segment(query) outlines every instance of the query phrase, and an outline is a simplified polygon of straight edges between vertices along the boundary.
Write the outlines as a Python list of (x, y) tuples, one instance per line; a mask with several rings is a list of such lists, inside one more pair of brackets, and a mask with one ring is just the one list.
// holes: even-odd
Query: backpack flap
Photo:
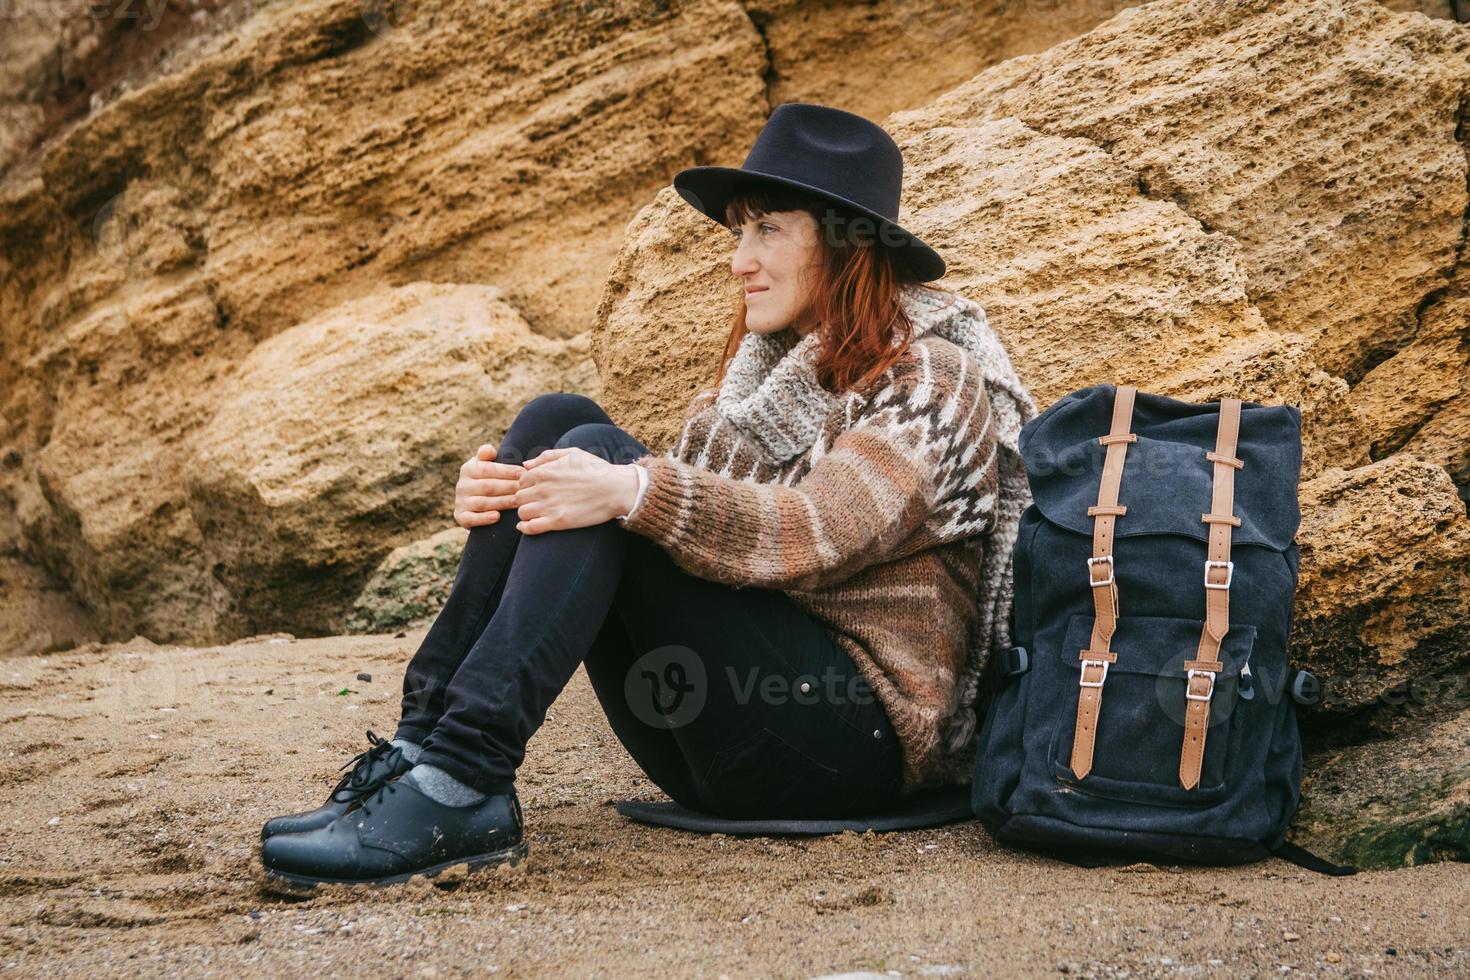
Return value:
[[(1150, 534), (1179, 534), (1208, 542), (1209, 525), (1200, 520), (1201, 514), (1180, 506), (1180, 501), (1210, 502), (1215, 470), (1205, 453), (1216, 449), (1220, 402), (1189, 403), (1141, 391), (1134, 395), (1130, 432), (1137, 438), (1128, 445), (1118, 493), (1119, 502), (1127, 507), (1126, 517), (1116, 522), (1111, 535), (1118, 540)], [(1091, 538), (1094, 521), (1088, 509), (1096, 504), (1107, 447), (1098, 438), (1109, 431), (1116, 386), (1100, 385), (1067, 395), (1024, 427), (1019, 440), (1035, 507), (1051, 523)], [(1297, 487), (1301, 467), (1300, 410), (1292, 406), (1242, 402), (1236, 456), (1244, 461), (1251, 479), (1237, 479), (1234, 488), (1234, 512), (1242, 522), (1232, 530), (1232, 544), (1262, 546), (1283, 552), (1293, 543), (1300, 521)]]
[[(1249, 660), (1257, 632), (1253, 626), (1238, 623), (1229, 630), (1217, 656), (1223, 669), (1217, 673), (1208, 705), (1208, 726), (1198, 787), (1185, 790), (1179, 779), (1180, 748), (1184, 737), (1190, 680), (1186, 662), (1194, 657), (1203, 625), (1200, 619), (1119, 615), (1111, 647), (1116, 657), (1106, 671), (1107, 697), (1101, 700), (1090, 772), (1080, 780), (1071, 766), (1076, 725), (1075, 712), (1058, 711), (1050, 755), (1053, 774), (1061, 783), (1091, 794), (1126, 801), (1171, 806), (1201, 806), (1216, 802), (1229, 791), (1232, 753), (1241, 728), (1234, 721), (1242, 669)], [(1072, 615), (1056, 657), (1071, 676), (1078, 676), (1083, 666), (1079, 653), (1088, 647), (1095, 617), (1081, 613)]]

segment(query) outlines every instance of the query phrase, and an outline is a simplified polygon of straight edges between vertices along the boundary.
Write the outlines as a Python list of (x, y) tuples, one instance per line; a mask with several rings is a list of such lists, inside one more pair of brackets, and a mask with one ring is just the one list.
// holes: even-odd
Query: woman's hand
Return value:
[(517, 529), (528, 534), (596, 525), (623, 514), (631, 508), (637, 493), (638, 477), (631, 464), (613, 464), (577, 446), (547, 450), (527, 461), (514, 499), (520, 518)]
[(466, 528), (492, 524), (498, 521), (500, 510), (515, 507), (513, 501), (524, 466), (494, 462), (496, 448), (492, 443), (480, 446), (477, 453), (462, 465), (455, 495), (454, 516), (457, 523)]

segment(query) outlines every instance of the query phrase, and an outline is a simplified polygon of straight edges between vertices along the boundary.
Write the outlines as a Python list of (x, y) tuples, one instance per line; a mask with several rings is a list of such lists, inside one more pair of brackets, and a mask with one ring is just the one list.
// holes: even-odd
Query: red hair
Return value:
[[(912, 326), (901, 305), (901, 288), (918, 281), (900, 259), (896, 252), (879, 241), (855, 241), (846, 236), (824, 234), (820, 236), (822, 256), (810, 306), (821, 337), (814, 367), (819, 383), (832, 394), (869, 385), (906, 352), (912, 339)], [(773, 212), (800, 210), (808, 212), (821, 226), (828, 213), (836, 213), (840, 222), (853, 220), (853, 214), (816, 195), (769, 182), (749, 182), (738, 187), (726, 208), (727, 224), (733, 229), (749, 219)], [(746, 333), (744, 292), (739, 289), (732, 327), (712, 386), (718, 388)]]

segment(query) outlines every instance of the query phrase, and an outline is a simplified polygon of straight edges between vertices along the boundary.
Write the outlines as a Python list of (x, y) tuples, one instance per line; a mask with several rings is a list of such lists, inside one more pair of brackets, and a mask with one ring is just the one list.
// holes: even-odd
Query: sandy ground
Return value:
[(159, 647), (143, 641), (0, 661), (0, 974), (345, 973), (403, 976), (669, 973), (696, 976), (811, 976), (868, 971), (898, 976), (1280, 974), (1297, 970), (1363, 975), (1470, 974), (1470, 866), (1447, 864), (1333, 880), (1276, 860), (1233, 870), (1154, 867), (1083, 869), (997, 848), (977, 821), (917, 832), (804, 839), (714, 838), (633, 824), (612, 809), (619, 798), (662, 798), (613, 737), (581, 670), (533, 741), (519, 778), (532, 850), (525, 862), (435, 884), (421, 880), (385, 889), (334, 889), (305, 900), (263, 888), (256, 857), (258, 827), (268, 816), (320, 803), (342, 762), (365, 747), (364, 729), (392, 734), (402, 667), (423, 633), (402, 637), (256, 638), (217, 648)]

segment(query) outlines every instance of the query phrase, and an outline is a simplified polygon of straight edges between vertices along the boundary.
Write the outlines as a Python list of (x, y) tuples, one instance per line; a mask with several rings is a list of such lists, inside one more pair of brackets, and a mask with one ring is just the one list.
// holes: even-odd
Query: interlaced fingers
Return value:
[[(332, 800), (341, 803), (350, 803), (371, 794), (380, 784), (386, 783), (386, 775), (396, 768), (396, 756), (401, 755), (402, 749), (377, 735), (371, 730), (367, 730), (367, 735), (372, 747), (342, 765), (340, 770), (352, 766), (352, 771), (341, 777), (331, 793)], [(376, 777), (371, 774), (374, 764), (381, 760), (388, 762), (382, 774)]]

